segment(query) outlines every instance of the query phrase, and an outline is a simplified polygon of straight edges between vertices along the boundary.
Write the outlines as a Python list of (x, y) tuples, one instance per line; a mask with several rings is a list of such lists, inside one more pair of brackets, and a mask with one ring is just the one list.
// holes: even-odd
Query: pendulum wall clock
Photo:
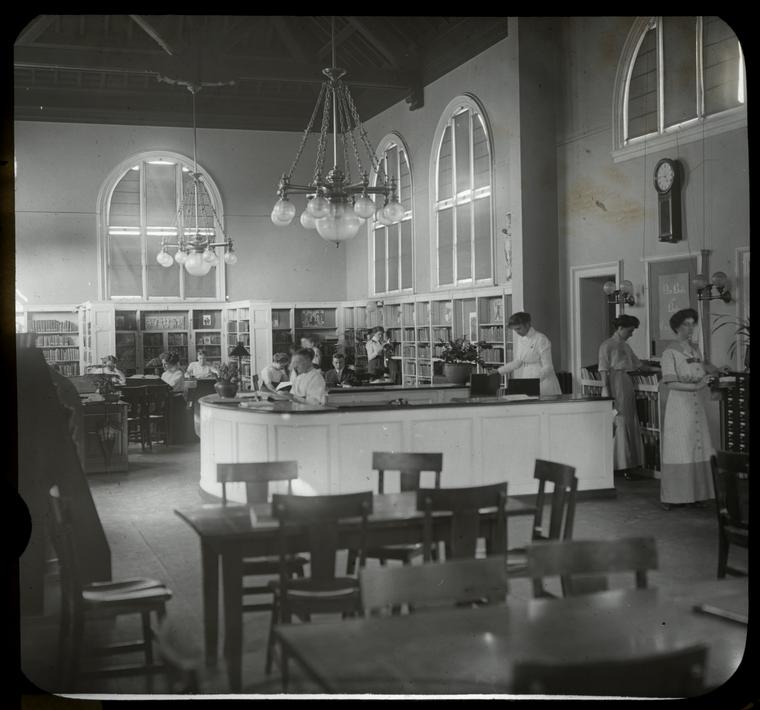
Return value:
[(681, 194), (683, 170), (679, 161), (667, 158), (663, 158), (656, 164), (654, 172), (654, 185), (658, 195), (658, 236), (660, 241), (667, 242), (679, 242), (682, 238)]

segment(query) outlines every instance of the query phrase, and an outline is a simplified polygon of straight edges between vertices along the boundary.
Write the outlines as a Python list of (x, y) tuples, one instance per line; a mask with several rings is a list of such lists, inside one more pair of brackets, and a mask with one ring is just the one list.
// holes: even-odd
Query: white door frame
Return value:
[[(586, 278), (604, 276), (614, 274), (616, 284), (620, 284), (622, 277), (623, 260), (571, 267), (570, 271), (571, 297), (569, 305), (568, 321), (571, 325), (570, 334), (571, 369), (573, 379), (576, 385), (579, 378), (579, 370), (581, 366), (580, 339), (580, 322), (581, 318), (580, 307), (580, 280)], [(616, 310), (620, 312), (619, 304)], [(574, 391), (578, 391), (574, 386)]]

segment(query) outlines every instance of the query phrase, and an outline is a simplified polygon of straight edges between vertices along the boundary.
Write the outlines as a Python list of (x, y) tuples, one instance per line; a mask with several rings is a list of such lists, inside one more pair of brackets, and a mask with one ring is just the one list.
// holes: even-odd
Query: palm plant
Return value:
[(735, 328), (734, 334), (734, 338), (729, 347), (728, 354), (731, 359), (735, 358), (738, 339), (740, 337), (744, 338), (747, 350), (749, 349), (750, 341), (750, 325), (749, 316), (745, 319), (735, 319), (725, 315), (716, 316), (712, 333), (715, 333), (722, 328), (726, 326), (731, 326)]

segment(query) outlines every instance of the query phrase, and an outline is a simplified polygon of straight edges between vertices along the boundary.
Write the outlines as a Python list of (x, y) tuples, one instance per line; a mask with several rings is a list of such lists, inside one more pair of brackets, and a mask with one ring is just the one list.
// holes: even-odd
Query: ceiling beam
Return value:
[(176, 53), (171, 46), (147, 20), (140, 15), (130, 14), (129, 17), (170, 56), (174, 56)]
[(355, 28), (378, 52), (384, 56), (388, 64), (395, 69), (400, 69), (404, 64), (404, 52), (402, 47), (391, 38), (386, 39), (371, 28), (366, 18), (351, 16), (346, 17), (347, 22)]
[(309, 61), (301, 44), (294, 35), (283, 17), (277, 16), (272, 16), (269, 19), (273, 24), (279, 35), (285, 44), (289, 52), (299, 60), (303, 62)]
[[(30, 68), (162, 75), (177, 80), (188, 79), (187, 63), (182, 61), (184, 56), (170, 57), (159, 53), (113, 50), (92, 50), (15, 47), (14, 66), (21, 68)], [(293, 82), (319, 85), (325, 78), (313, 63), (277, 59), (237, 56), (233, 57), (216, 57), (203, 68), (203, 80), (240, 80)], [(380, 88), (409, 88), (414, 80), (406, 72), (369, 68), (349, 68), (346, 80), (349, 85)]]

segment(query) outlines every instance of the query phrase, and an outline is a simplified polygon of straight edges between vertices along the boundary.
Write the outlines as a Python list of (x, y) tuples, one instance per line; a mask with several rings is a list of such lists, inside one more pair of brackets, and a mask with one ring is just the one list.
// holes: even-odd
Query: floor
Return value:
[[(183, 654), (190, 659), (201, 656), (202, 632), (199, 543), (196, 534), (172, 512), (176, 508), (201, 503), (198, 485), (198, 443), (182, 446), (156, 447), (152, 454), (130, 449), (130, 472), (90, 475), (89, 484), (111, 548), (114, 579), (146, 575), (163, 581), (174, 591), (166, 613), (173, 633)], [(716, 521), (714, 507), (663, 510), (659, 503), (659, 481), (652, 479), (627, 480), (616, 477), (617, 498), (578, 501), (576, 511), (574, 539), (598, 539), (644, 535), (656, 537), (660, 568), (649, 575), (652, 586), (665, 586), (669, 583), (715, 578), (717, 565)], [(23, 672), (37, 686), (48, 691), (105, 694), (166, 693), (165, 680), (159, 676), (150, 683), (143, 677), (126, 677), (85, 681), (75, 688), (58, 688), (55, 664), (58, 589), (56, 575), (51, 573), (46, 583), (46, 598), (44, 615), (21, 618), (21, 651)], [(278, 694), (281, 685), (275, 668), (271, 676), (264, 674), (265, 645), (269, 613), (248, 613), (244, 620), (244, 694)], [(228, 693), (223, 659), (212, 669), (200, 664), (202, 693)], [(510, 547), (528, 543), (531, 519), (510, 519), (509, 535)], [(138, 626), (125, 618), (113, 626), (95, 627), (94, 634), (127, 639)], [(525, 580), (514, 580), (509, 594), (529, 599), (531, 591)], [(296, 673), (292, 683), (292, 692), (313, 693), (316, 689)], [(731, 563), (737, 566), (747, 565), (746, 551), (732, 549)], [(631, 584), (627, 578), (619, 584)]]

